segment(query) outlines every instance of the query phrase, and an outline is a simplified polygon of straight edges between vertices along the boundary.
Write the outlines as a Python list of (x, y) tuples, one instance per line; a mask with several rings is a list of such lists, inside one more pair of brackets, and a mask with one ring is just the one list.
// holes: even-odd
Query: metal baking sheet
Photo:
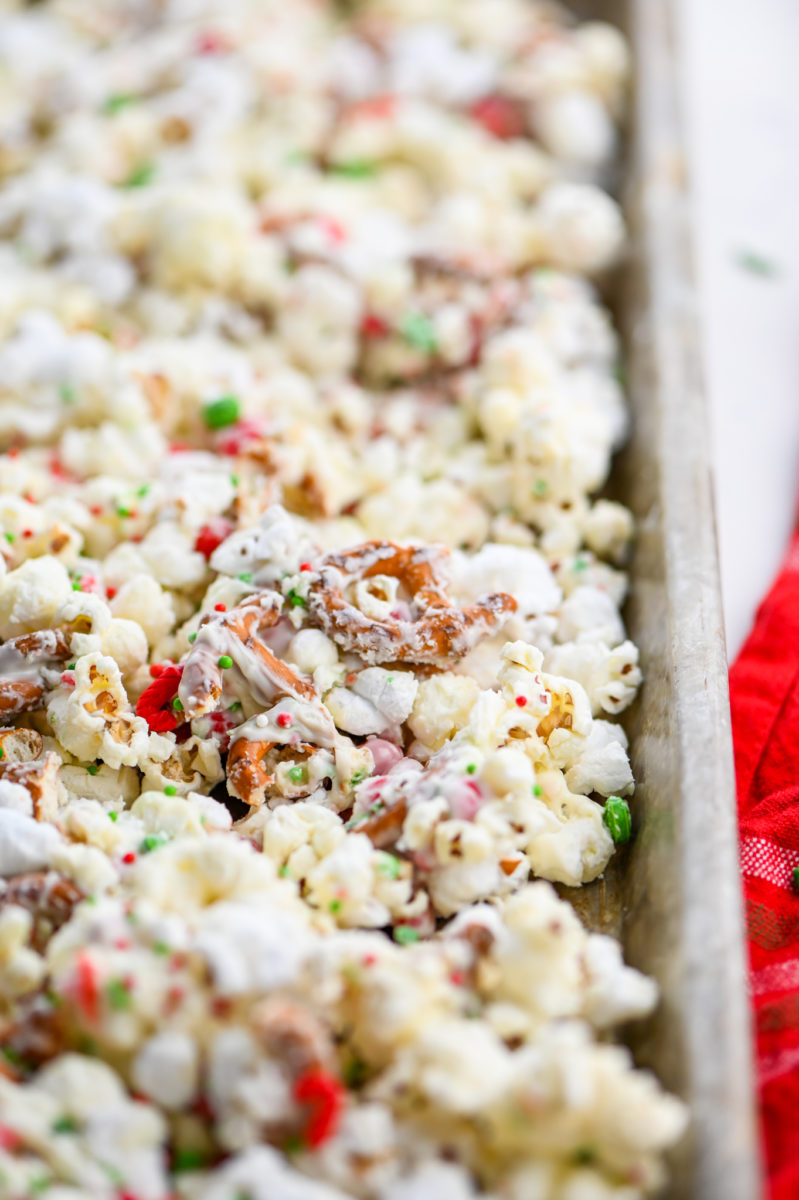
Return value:
[(691, 1131), (672, 1159), (672, 1177), (666, 1195), (675, 1200), (755, 1200), (761, 1193), (738, 861), (735, 792), (726, 663), (709, 458), (708, 421), (700, 369), (685, 157), (679, 110), (679, 59), (675, 7), (669, 0), (588, 0), (570, 5), (582, 15), (610, 20), (625, 29), (633, 48), (635, 80), (622, 191), (632, 244), (612, 297), (625, 349), (634, 432), (615, 469), (613, 490), (636, 514), (638, 529), (626, 618), (630, 634), (641, 649), (645, 683), (626, 723), (636, 781), (634, 841), (603, 881), (570, 895), (590, 923), (620, 936), (629, 961), (657, 979), (663, 996), (655, 1016), (629, 1032), (637, 1061), (653, 1068), (666, 1086), (687, 1100), (692, 1112)]

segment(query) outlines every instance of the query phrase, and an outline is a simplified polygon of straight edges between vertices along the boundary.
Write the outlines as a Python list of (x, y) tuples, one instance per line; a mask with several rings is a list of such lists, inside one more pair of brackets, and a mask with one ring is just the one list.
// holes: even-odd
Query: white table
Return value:
[[(686, 74), (684, 91), (694, 194), (696, 251), (702, 309), (706, 382), (710, 394), (722, 574), (729, 654), (732, 660), (749, 629), (757, 606), (775, 574), (796, 515), (799, 498), (799, 108), (799, 3), (795, 0), (679, 0)], [(774, 275), (758, 274), (758, 257), (774, 265)], [(741, 265), (741, 256), (755, 256), (748, 269)]]

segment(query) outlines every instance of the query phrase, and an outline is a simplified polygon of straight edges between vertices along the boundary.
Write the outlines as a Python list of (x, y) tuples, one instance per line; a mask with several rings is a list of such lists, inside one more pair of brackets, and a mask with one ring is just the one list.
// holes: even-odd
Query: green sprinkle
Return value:
[(164, 787), (164, 793), (168, 796), (173, 796), (177, 794), (177, 789), (176, 785), (169, 784)]
[(0, 1052), (7, 1061), (13, 1065), (20, 1065), (22, 1061), (18, 1052), (12, 1046), (4, 1046), (0, 1048)]
[(350, 780), (350, 787), (354, 788), (365, 779), (366, 779), (369, 773), (364, 767), (355, 771)]
[(44, 996), (52, 1008), (60, 1008), (63, 1003), (62, 997), (55, 992), (49, 989), (45, 989)]
[(106, 986), (106, 997), (111, 1008), (116, 1011), (123, 1011), (129, 1009), (132, 1003), (129, 989), (124, 980), (117, 978), (109, 981)]
[(234, 701), (229, 707), (229, 711), (236, 711), (241, 710), (242, 706), (241, 701)]
[(574, 566), (574, 570), (578, 572), (585, 570), (588, 565), (588, 561), (583, 556), (579, 556), (575, 559)]
[(378, 852), (377, 871), (382, 876), (394, 880), (399, 877), (401, 870), (401, 863), (399, 859), (393, 855), (386, 853)]
[(72, 661), (74, 662), (69, 663), (67, 669), (71, 670), (75, 669), (76, 665), (76, 661)]
[(247, 583), (251, 583), (253, 579), (252, 573), (248, 572), (242, 572), (237, 575), (237, 579), (242, 582)]
[(290, 869), (288, 864), (282, 864), (278, 871), (278, 875), (282, 878), (287, 878), (290, 874)]
[(405, 925), (401, 925), (394, 928), (393, 934), (394, 940), (400, 944), (405, 945), (411, 944), (420, 940), (420, 936), (418, 932), (410, 926)]
[(533, 785), (532, 791), (534, 796), (538, 797), (542, 795), (543, 790), (541, 786), (537, 783)]
[(73, 590), (79, 592), (82, 590), (81, 582), (82, 581), (78, 580), (73, 581), (71, 586)]
[(376, 175), (376, 168), (374, 164), (366, 160), (354, 160), (352, 161), (332, 164), (329, 169), (331, 174), (353, 179), (362, 179), (371, 178)]
[(239, 419), (241, 409), (240, 400), (235, 395), (225, 395), (207, 404), (203, 410), (203, 419), (207, 428), (211, 430), (218, 430), (233, 424)]
[(615, 844), (623, 844), (629, 841), (631, 833), (631, 816), (628, 802), (617, 796), (611, 796), (607, 798), (603, 812), (603, 820)]
[(283, 1144), (284, 1153), (287, 1155), (297, 1154), (302, 1152), (304, 1148), (304, 1140), (298, 1135), (289, 1135), (285, 1140)]
[(77, 1132), (80, 1127), (78, 1122), (72, 1116), (65, 1114), (54, 1121), (51, 1126), (52, 1133), (60, 1133), (64, 1134)]
[(76, 396), (76, 391), (74, 387), (66, 382), (59, 385), (59, 396), (62, 402), (63, 403), (68, 405), (74, 403)]
[(86, 768), (88, 773), (93, 776), (95, 776), (98, 774), (99, 768), (96, 764), (91, 764)]
[(54, 1181), (53, 1177), (49, 1177), (40, 1176), (31, 1180), (29, 1185), (32, 1193), (37, 1195), (43, 1193), (51, 1187)]
[(533, 489), (533, 495), (542, 496), (546, 494), (548, 490), (548, 482), (544, 479), (540, 479), (535, 482)]
[(117, 822), (119, 814), (117, 810), (111, 810), (108, 814), (109, 818), (112, 822)]
[(329, 911), (333, 914), (337, 914), (341, 909), (342, 905), (341, 900), (335, 899), (328, 905)]
[(196, 640), (197, 636), (197, 632), (193, 632), (188, 635), (188, 643), (193, 644)]
[(5, 532), (4, 536), (8, 543), (12, 544), (15, 540), (15, 535), (9, 532)]
[(230, 479), (231, 485), (236, 489), (239, 485), (239, 476), (235, 474), (231, 474)]
[(183, 1148), (175, 1151), (172, 1167), (175, 1172), (180, 1172), (199, 1169), (207, 1162), (205, 1154), (201, 1150), (190, 1148)]
[(472, 775), (476, 772), (477, 768), (476, 764), (471, 763), (466, 766), (466, 774)]
[(118, 506), (116, 510), (117, 515), (122, 518), (128, 518), (131, 516), (132, 510), (124, 506)]
[(183, 711), (183, 705), (180, 699), (176, 696), (172, 701), (172, 706), (175, 711)]
[(590, 1146), (580, 1146), (574, 1153), (574, 1161), (576, 1165), (588, 1165), (596, 1161), (597, 1155), (596, 1150)]
[(307, 767), (300, 765), (289, 768), (287, 773), (290, 780), (295, 783), (304, 783), (307, 779)]
[(347, 1087), (351, 1089), (362, 1086), (366, 1080), (368, 1073), (368, 1069), (366, 1064), (363, 1060), (356, 1058), (352, 1058), (345, 1066), (343, 1072), (343, 1078)]
[(122, 186), (126, 188), (136, 188), (145, 186), (151, 182), (155, 173), (155, 166), (151, 163), (142, 163), (133, 169), (123, 182)]
[(1, 760), (4, 756), (4, 751), (2, 747), (0, 747), (0, 758)]
[(160, 940), (153, 943), (152, 949), (154, 953), (163, 956), (168, 955), (171, 951), (170, 945)]
[(144, 484), (137, 489), (136, 494), (139, 497), (144, 497), (149, 493), (150, 489), (150, 484)]
[(287, 597), (290, 607), (306, 607), (306, 600), (293, 588), (287, 593)]
[(113, 115), (137, 101), (137, 96), (127, 93), (117, 93), (109, 96), (104, 102), (102, 108), (103, 112), (109, 115)]
[(779, 273), (776, 263), (766, 256), (754, 251), (745, 249), (737, 252), (736, 259), (737, 265), (742, 269), (750, 273), (766, 278), (776, 277)]
[(408, 315), (402, 323), (401, 328), (402, 335), (409, 344), (422, 352), (432, 354), (436, 352), (438, 345), (436, 334), (430, 319), (423, 313), (418, 312)]
[(223, 670), (231, 668), (233, 664), (232, 658), (228, 655), (222, 655), (218, 660), (218, 666)]
[(140, 853), (149, 853), (165, 845), (169, 840), (168, 836), (161, 834), (147, 834), (140, 844), (139, 849)]

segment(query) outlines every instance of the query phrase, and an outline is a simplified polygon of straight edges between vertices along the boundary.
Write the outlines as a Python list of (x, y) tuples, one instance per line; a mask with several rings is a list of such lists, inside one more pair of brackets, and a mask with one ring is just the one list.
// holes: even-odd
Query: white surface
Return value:
[[(680, 0), (684, 48), (686, 113), (695, 207), (695, 235), (702, 313), (706, 379), (710, 396), (722, 575), (729, 656), (732, 661), (778, 568), (796, 514), (799, 495), (799, 123), (799, 2), (790, 0)], [(776, 274), (766, 278), (741, 267), (738, 256), (748, 251), (773, 262)]]

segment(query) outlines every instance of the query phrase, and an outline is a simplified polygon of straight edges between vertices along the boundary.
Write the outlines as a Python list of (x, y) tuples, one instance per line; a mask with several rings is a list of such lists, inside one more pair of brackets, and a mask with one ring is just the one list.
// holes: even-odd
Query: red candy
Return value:
[(137, 715), (143, 717), (151, 730), (161, 733), (175, 729), (180, 722), (180, 714), (175, 712), (171, 702), (177, 694), (183, 668), (173, 665), (153, 664), (150, 668), (150, 674), (154, 677), (154, 681), (140, 696), (136, 706)]
[(215, 517), (200, 528), (193, 548), (208, 560), (217, 547), (227, 538), (234, 528), (233, 523), (224, 517)]
[(307, 1105), (311, 1111), (304, 1130), (305, 1140), (312, 1149), (317, 1149), (334, 1136), (338, 1128), (345, 1101), (345, 1089), (339, 1080), (330, 1074), (318, 1068), (313, 1068), (303, 1073), (296, 1081), (293, 1090), (294, 1098), (299, 1102)]
[(276, 724), (282, 728), (288, 728), (292, 723), (292, 716), (288, 713), (279, 713), (276, 719)]

